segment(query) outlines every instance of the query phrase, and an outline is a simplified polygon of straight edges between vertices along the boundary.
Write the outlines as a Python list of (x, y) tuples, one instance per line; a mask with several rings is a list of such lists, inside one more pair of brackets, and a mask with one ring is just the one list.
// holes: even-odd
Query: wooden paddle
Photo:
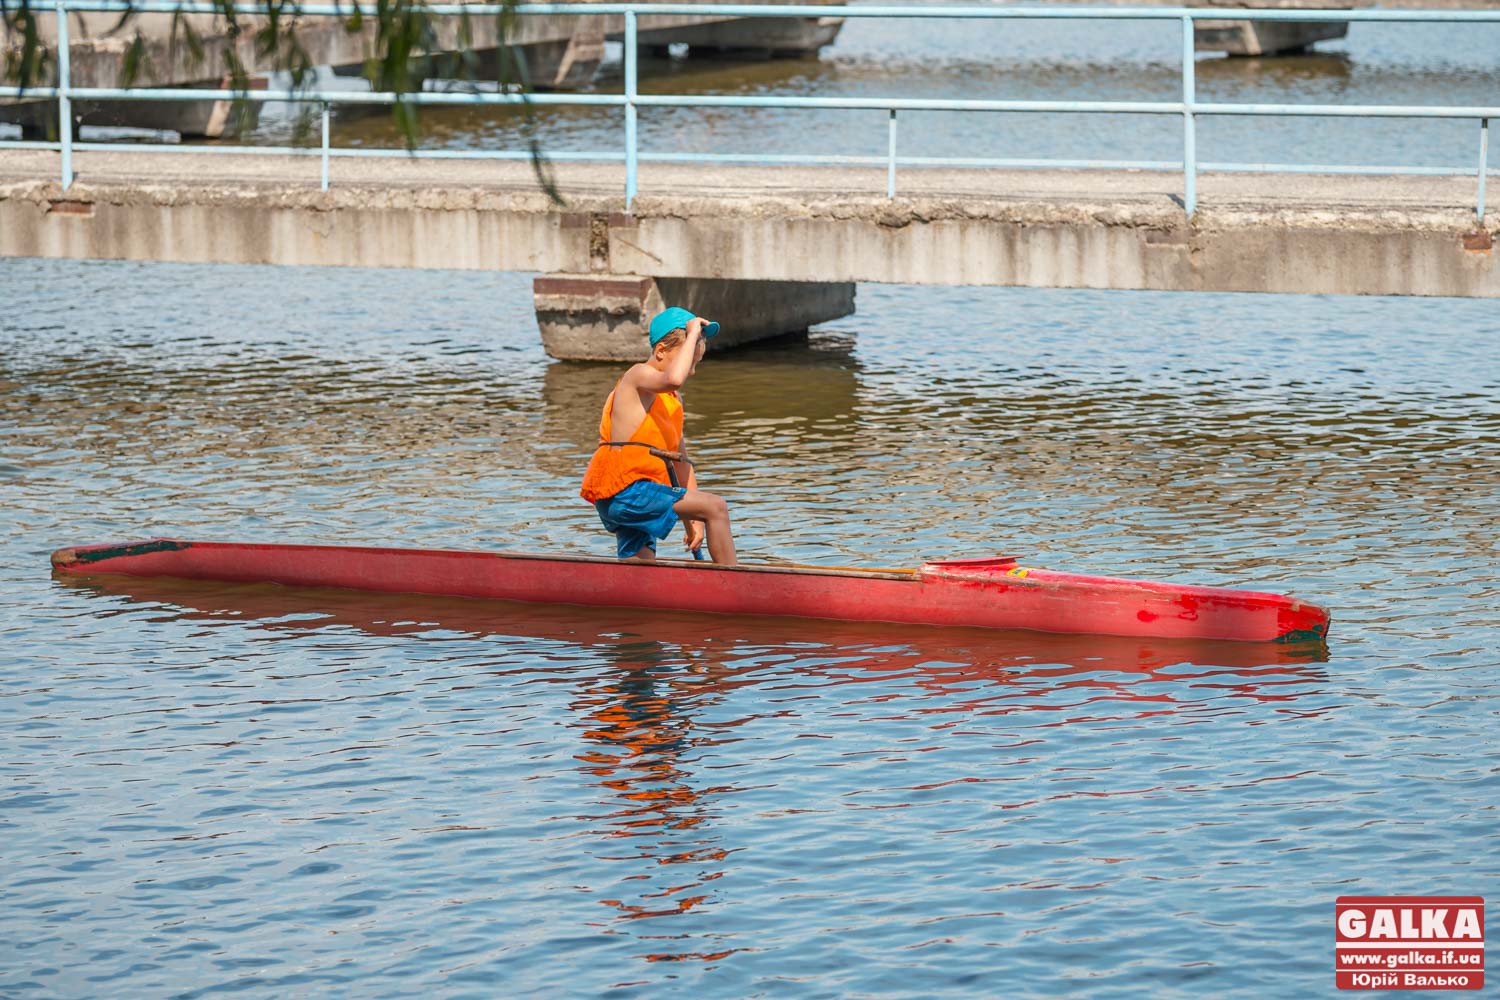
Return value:
[[(668, 452), (654, 447), (649, 447), (649, 451), (652, 455), (660, 458), (664, 461), (671, 486), (675, 488), (682, 488), (674, 465), (678, 461), (689, 461), (679, 453)], [(700, 547), (691, 549), (690, 550), (696, 560), (703, 561), (705, 557)]]

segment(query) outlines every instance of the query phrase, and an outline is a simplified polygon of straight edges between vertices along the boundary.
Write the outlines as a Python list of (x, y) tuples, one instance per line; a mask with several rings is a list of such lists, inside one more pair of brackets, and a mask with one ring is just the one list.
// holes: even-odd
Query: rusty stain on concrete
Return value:
[(46, 203), (45, 212), (50, 215), (56, 215), (88, 218), (94, 216), (94, 203), (90, 201), (70, 200), (51, 200)]

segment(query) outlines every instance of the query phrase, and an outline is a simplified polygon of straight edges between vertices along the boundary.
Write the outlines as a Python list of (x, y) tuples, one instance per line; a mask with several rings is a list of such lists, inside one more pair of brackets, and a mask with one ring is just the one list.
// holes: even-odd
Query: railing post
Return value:
[(1480, 227), (1484, 225), (1486, 210), (1486, 182), (1488, 169), (1489, 119), (1484, 117), (1480, 121), (1480, 151), (1479, 155), (1477, 211)]
[(57, 21), (56, 30), (58, 53), (57, 71), (59, 134), (61, 154), (62, 189), (66, 190), (70, 188), (74, 178), (72, 159), (72, 144), (73, 140), (70, 89), (70, 44), (67, 15), (63, 0), (55, 0), (54, 8)]
[(633, 10), (627, 10), (624, 15), (625, 21), (624, 42), (624, 66), (626, 167), (625, 210), (629, 212), (637, 192), (637, 110), (635, 102), (637, 95), (637, 32), (636, 15)]
[(894, 199), (896, 190), (896, 159), (897, 137), (897, 112), (894, 108), (889, 113), (888, 140), (888, 176), (887, 195), (888, 199)]
[(321, 103), (321, 162), (320, 189), (326, 192), (329, 188), (330, 138), (330, 107), (327, 101)]
[(1182, 91), (1183, 109), (1184, 207), (1189, 219), (1195, 214), (1197, 201), (1196, 180), (1196, 138), (1193, 106), (1195, 102), (1195, 74), (1194, 19), (1185, 15), (1182, 19)]

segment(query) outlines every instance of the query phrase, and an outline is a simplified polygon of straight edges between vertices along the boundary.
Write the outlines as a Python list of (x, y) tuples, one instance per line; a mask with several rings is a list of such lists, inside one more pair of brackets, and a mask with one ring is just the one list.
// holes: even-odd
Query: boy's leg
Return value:
[(617, 557), (622, 561), (653, 562), (656, 557), (652, 536), (648, 533), (637, 528), (628, 526), (618, 526), (615, 531), (617, 542)]
[(729, 566), (736, 565), (737, 561), (731, 531), (727, 504), (720, 496), (697, 490), (689, 490), (672, 507), (680, 518), (698, 520), (705, 524), (709, 553), (714, 562)]

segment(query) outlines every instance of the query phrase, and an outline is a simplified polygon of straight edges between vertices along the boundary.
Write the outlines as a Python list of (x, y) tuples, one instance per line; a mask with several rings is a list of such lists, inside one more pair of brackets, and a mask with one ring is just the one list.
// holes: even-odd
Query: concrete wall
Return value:
[[(1109, 175), (1062, 178), (1094, 192), (1094, 204), (1057, 198), (1024, 201), (980, 194), (887, 200), (857, 193), (866, 179), (808, 173), (809, 178), (842, 191), (757, 193), (758, 176), (726, 175), (722, 194), (644, 195), (627, 215), (617, 195), (576, 194), (561, 208), (535, 190), (501, 190), (480, 185), (503, 172), (495, 164), (337, 164), (338, 171), (371, 171), (364, 182), (343, 181), (328, 193), (297, 182), (196, 183), (167, 176), (158, 157), (142, 167), (158, 173), (154, 180), (108, 180), (82, 157), (82, 179), (64, 194), (55, 180), (3, 180), (21, 152), (0, 154), (0, 255), (183, 261), (474, 269), (785, 281), (910, 283), (1500, 297), (1500, 260), (1494, 250), (1495, 213), (1486, 232), (1476, 227), (1472, 208), (1401, 206), (1403, 197), (1430, 198), (1433, 178), (1371, 190), (1371, 205), (1330, 210), (1281, 205), (1204, 208), (1190, 224), (1167, 197), (1109, 200)], [(1047, 181), (986, 176), (936, 180), (958, 189)], [(32, 177), (55, 168), (55, 154), (37, 153)], [(226, 157), (199, 157), (204, 170), (224, 169)], [(1272, 188), (1296, 186), (1297, 177), (1267, 179)], [(316, 163), (303, 160), (295, 169), (315, 175)], [(515, 176), (527, 180), (530, 168), (516, 164)], [(562, 170), (564, 190), (579, 176)], [(246, 168), (271, 169), (264, 156)], [(427, 186), (411, 186), (407, 176), (425, 178)], [(376, 172), (396, 179), (375, 184)]]

